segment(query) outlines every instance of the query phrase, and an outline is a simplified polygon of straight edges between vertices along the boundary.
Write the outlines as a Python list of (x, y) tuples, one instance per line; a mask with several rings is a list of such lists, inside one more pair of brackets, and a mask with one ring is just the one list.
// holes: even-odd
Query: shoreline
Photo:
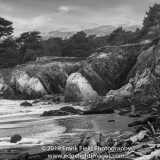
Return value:
[[(90, 120), (90, 115), (89, 118), (82, 116), (84, 117), (78, 116), (75, 116), (71, 117), (66, 117), (60, 118), (55, 120), (55, 124), (58, 126), (63, 128), (63, 132), (56, 136), (52, 143), (40, 144), (36, 144), (32, 146), (16, 146), (9, 147), (2, 149), (0, 149), (0, 154), (3, 153), (3, 154), (7, 159), (9, 155), (10, 159), (12, 154), (13, 158), (21, 153), (25, 153), (26, 152), (30, 154), (31, 155), (36, 155), (44, 153), (44, 154), (48, 154), (48, 152), (45, 152), (41, 150), (41, 146), (44, 145), (56, 145), (54, 144), (63, 145), (67, 145), (67, 144), (71, 145), (76, 142), (77, 144), (80, 140), (80, 135), (86, 131), (86, 130), (91, 132), (94, 127), (92, 120)], [(76, 131), (76, 129), (80, 130), (81, 131)], [(4, 157), (2, 157), (0, 156), (0, 158), (4, 158)], [(23, 136), (22, 139), (23, 141)], [(16, 153), (17, 150), (17, 155)], [(75, 143), (74, 145), (76, 145)]]

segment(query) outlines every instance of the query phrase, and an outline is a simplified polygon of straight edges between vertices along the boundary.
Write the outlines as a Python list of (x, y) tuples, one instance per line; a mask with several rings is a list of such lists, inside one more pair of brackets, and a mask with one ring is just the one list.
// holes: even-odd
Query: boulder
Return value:
[(81, 111), (76, 109), (70, 106), (66, 106), (61, 108), (60, 107), (59, 111), (63, 111), (73, 114), (80, 114), (78, 113), (83, 112)]
[(18, 143), (16, 142), (21, 141), (22, 138), (21, 135), (17, 134), (13, 135), (10, 139), (10, 143)]
[(20, 106), (32, 106), (32, 104), (26, 101), (25, 101), (21, 103)]
[(68, 112), (57, 110), (51, 110), (49, 111), (45, 111), (45, 112), (40, 115), (42, 116), (61, 116), (70, 115), (70, 113)]
[(73, 102), (77, 102), (89, 100), (94, 100), (98, 95), (97, 93), (92, 87), (86, 79), (87, 78), (83, 77), (81, 73), (72, 73), (67, 80), (65, 88), (65, 101), (68, 102), (72, 101)]
[(115, 120), (109, 120), (106, 122), (115, 122)]
[(27, 97), (36, 98), (37, 96), (37, 98), (42, 96), (48, 93), (46, 91), (39, 79), (35, 77), (30, 77), (26, 71), (16, 70), (14, 72), (13, 70), (11, 77), (12, 77), (10, 81), (11, 86), (13, 89), (15, 93), (22, 93), (27, 95)]
[(83, 62), (82, 67), (79, 71), (70, 75), (67, 80), (65, 88), (65, 102), (85, 101), (89, 100), (93, 101), (98, 95), (102, 96), (106, 96), (107, 92), (111, 90), (120, 88), (121, 86), (125, 84), (127, 76), (129, 72), (135, 64), (137, 57), (140, 53), (142, 46), (143, 45), (138, 44), (136, 45), (130, 45), (110, 47), (105, 47), (100, 49), (94, 54), (87, 58), (87, 60)]
[[(110, 103), (109, 101), (110, 97), (114, 97), (112, 101), (112, 104), (116, 104), (117, 102), (116, 98), (117, 96), (122, 97), (126, 97), (126, 96), (130, 97), (130, 103), (136, 106), (149, 107), (153, 105), (160, 100), (160, 86), (159, 88), (160, 79), (160, 37), (154, 40), (150, 43), (144, 47), (137, 59), (136, 63), (132, 69), (129, 73), (127, 79), (128, 83), (119, 89), (108, 92), (104, 100), (105, 103)], [(128, 106), (126, 105), (127, 106), (122, 106), (124, 107)]]

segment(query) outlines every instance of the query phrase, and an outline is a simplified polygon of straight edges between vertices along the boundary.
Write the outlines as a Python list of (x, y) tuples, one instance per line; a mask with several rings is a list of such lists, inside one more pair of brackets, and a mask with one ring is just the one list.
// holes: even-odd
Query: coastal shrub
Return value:
[(13, 135), (10, 139), (10, 143), (16, 143), (22, 139), (21, 135), (17, 134)]

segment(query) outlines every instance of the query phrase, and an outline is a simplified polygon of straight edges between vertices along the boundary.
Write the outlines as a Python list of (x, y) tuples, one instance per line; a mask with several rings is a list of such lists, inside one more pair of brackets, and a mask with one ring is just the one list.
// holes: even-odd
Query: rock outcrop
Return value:
[(135, 63), (138, 55), (139, 55), (141, 51), (142, 45), (138, 44), (134, 44), (136, 45), (131, 45), (115, 46), (109, 47), (109, 46), (98, 49), (96, 53), (90, 56), (87, 60), (83, 62), (82, 68), (77, 72), (72, 74), (68, 77), (65, 89), (65, 98), (66, 102), (70, 102), (85, 101), (89, 100), (93, 101), (98, 95), (103, 96), (104, 96), (111, 90), (120, 88), (121, 86), (125, 84), (127, 76), (130, 70), (131, 70)]
[[(12, 89), (15, 95), (24, 95), (25, 98), (29, 99), (33, 99), (42, 97), (45, 95), (56, 94), (60, 94), (64, 92), (65, 85), (67, 79), (70, 74), (79, 70), (82, 63), (77, 60), (79, 59), (73, 59), (69, 60), (69, 59), (65, 60), (65, 58), (60, 58), (60, 60), (56, 59), (56, 60), (45, 61), (39, 62), (33, 62), (15, 67), (11, 72), (8, 77), (7, 82), (8, 87)], [(0, 92), (2, 89), (2, 84), (0, 81)]]
[(11, 87), (5, 83), (5, 81), (3, 76), (0, 72), (0, 97), (5, 98), (13, 98), (14, 100), (14, 93)]
[[(142, 107), (146, 107), (153, 106), (155, 107), (159, 105), (160, 97), (160, 38), (157, 38), (145, 47), (143, 49), (141, 53), (138, 57), (136, 63), (128, 75), (128, 83), (119, 89), (108, 92), (104, 100), (105, 103), (108, 103), (108, 105), (113, 105), (117, 107), (126, 107), (132, 104), (136, 106)], [(128, 98), (127, 103), (124, 103), (124, 102), (127, 96)]]
[(70, 115), (70, 113), (68, 112), (57, 110), (49, 110), (51, 111), (46, 111), (41, 114), (41, 116), (63, 116)]
[(0, 94), (3, 94), (3, 91), (6, 86), (6, 84), (4, 82), (3, 76), (0, 72)]
[(32, 104), (26, 101), (25, 101), (21, 103), (20, 106), (32, 106)]

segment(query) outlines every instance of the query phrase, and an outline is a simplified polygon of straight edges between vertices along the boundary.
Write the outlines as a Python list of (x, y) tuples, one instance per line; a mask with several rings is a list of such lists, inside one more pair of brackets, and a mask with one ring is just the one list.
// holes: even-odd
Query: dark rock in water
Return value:
[[(109, 103), (109, 99), (110, 97), (114, 97), (121, 96), (119, 97), (130, 96), (131, 98), (131, 104), (136, 105), (140, 105), (145, 107), (149, 107), (160, 101), (160, 86), (159, 88), (160, 81), (159, 76), (160, 78), (160, 54), (159, 50), (160, 42), (160, 37), (154, 40), (150, 43), (145, 46), (139, 55), (137, 59), (136, 63), (129, 73), (127, 78), (127, 82), (124, 86), (117, 90), (113, 90), (108, 92), (105, 99), (104, 98), (104, 102)], [(114, 99), (113, 98), (112, 104), (116, 104), (118, 100)]]
[(22, 138), (21, 135), (17, 134), (13, 135), (10, 139), (10, 143), (18, 143), (16, 142), (21, 141)]
[[(70, 106), (67, 106), (60, 108), (59, 111), (63, 111), (74, 114), (79, 114), (80, 112), (80, 110), (78, 110)], [(81, 112), (82, 112), (82, 111), (81, 110)]]
[(115, 122), (115, 120), (109, 120), (106, 122)]
[(91, 55), (87, 60), (83, 62), (82, 67), (78, 72), (73, 73), (68, 77), (67, 82), (65, 88), (65, 101), (67, 102), (71, 102), (87, 100), (95, 100), (95, 99), (98, 95), (105, 96), (110, 90), (119, 88), (123, 85), (125, 84), (127, 76), (129, 72), (135, 64), (137, 57), (140, 53), (141, 51), (142, 45), (138, 44), (134, 45), (112, 46), (107, 46), (97, 50), (97, 53)]
[(40, 116), (61, 116), (70, 115), (70, 113), (68, 112), (56, 110), (49, 110), (51, 111), (46, 111)]
[(112, 109), (107, 109), (103, 110), (98, 110), (100, 111), (97, 110), (85, 111), (81, 114), (83, 115), (94, 114), (109, 114), (114, 113), (114, 110)]
[(20, 106), (32, 106), (32, 104), (26, 101), (25, 101), (21, 103)]

